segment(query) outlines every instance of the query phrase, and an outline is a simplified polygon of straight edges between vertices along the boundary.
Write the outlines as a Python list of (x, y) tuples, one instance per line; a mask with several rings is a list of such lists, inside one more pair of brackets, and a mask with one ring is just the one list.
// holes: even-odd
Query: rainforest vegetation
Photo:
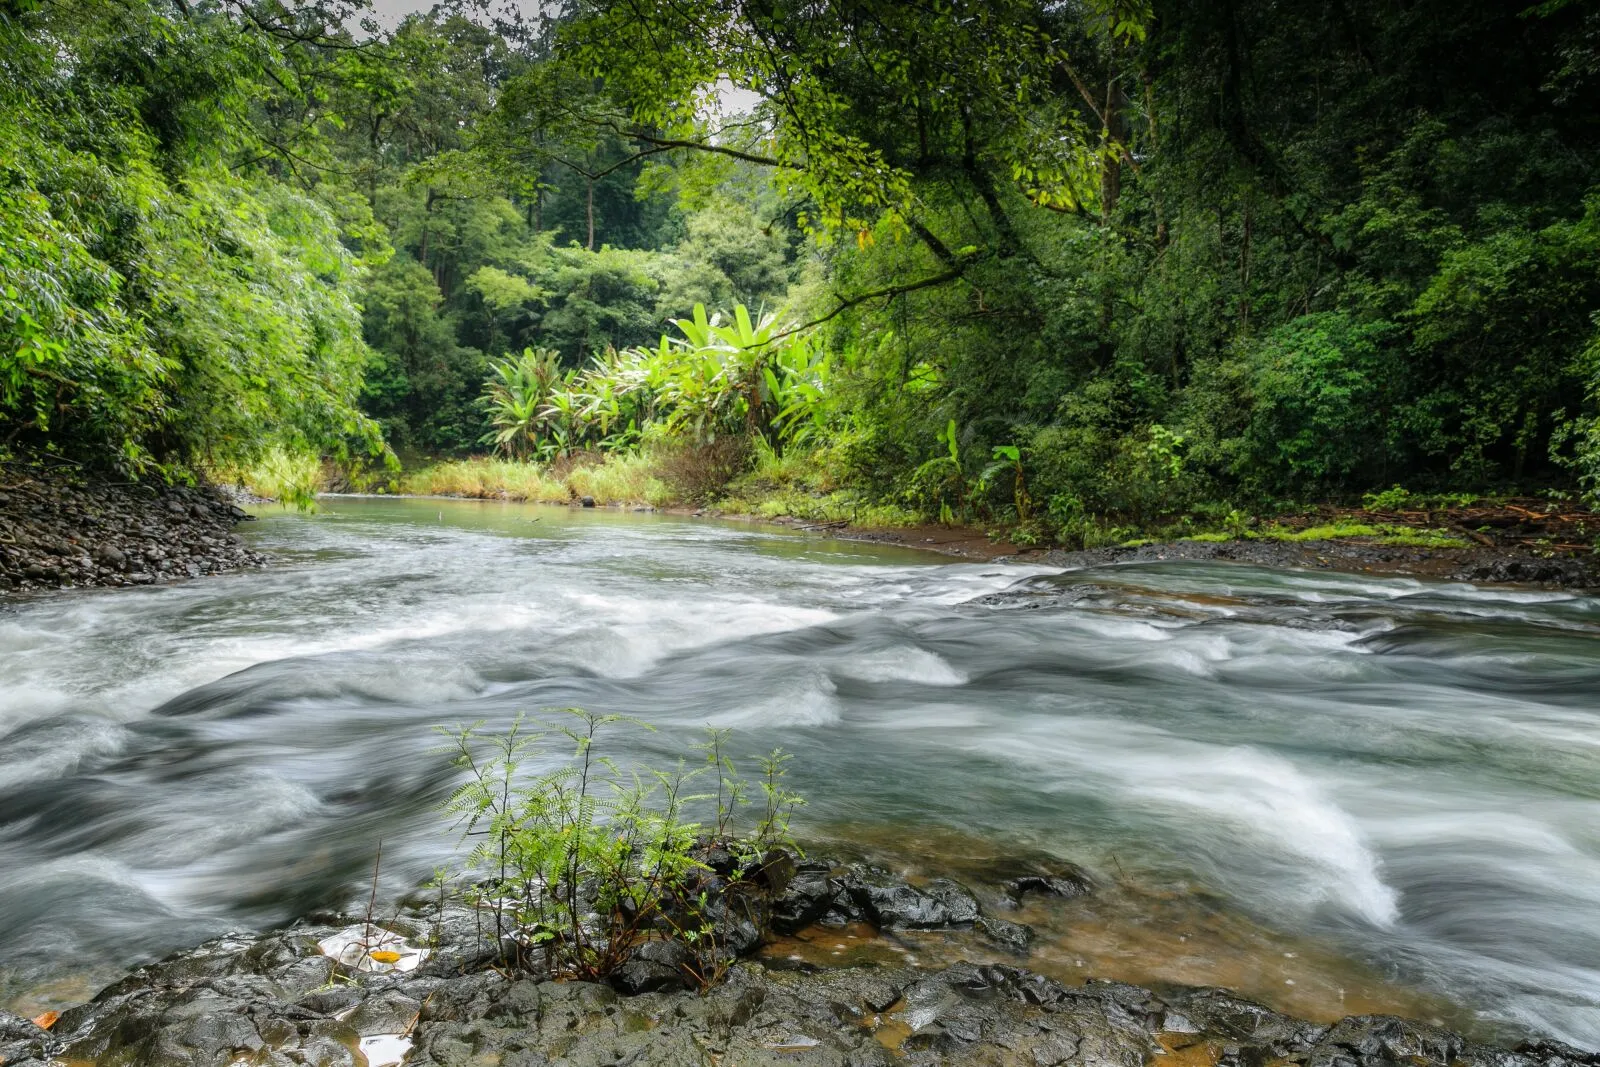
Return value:
[(605, 485), (611, 499), (726, 501), (758, 511), (1000, 523), (1031, 539), (1089, 545), (1159, 527), (1224, 527), (1244, 513), (1366, 494), (1600, 490), (1600, 9), (1576, 0), (1269, 3), (1265, 0), (935, 0), (804, 5), (783, 0), (572, 1), (519, 11), (451, 3), (399, 18), (331, 0), (0, 0), (0, 449), (149, 477), (176, 479), (247, 469), (334, 471), (355, 485), (387, 489), (534, 486), (535, 495)]

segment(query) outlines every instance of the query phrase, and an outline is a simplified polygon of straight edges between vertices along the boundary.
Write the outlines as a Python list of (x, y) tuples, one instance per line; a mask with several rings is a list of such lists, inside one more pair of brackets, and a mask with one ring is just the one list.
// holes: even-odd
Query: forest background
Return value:
[(452, 2), (381, 28), (358, 6), (266, 0), (0, 0), (0, 447), (10, 456), (158, 478), (239, 477), (299, 499), (320, 485), (687, 504), (865, 522), (962, 521), (1003, 526), (1019, 541), (1095, 546), (1149, 533), (1229, 531), (1311, 501), (1411, 502), (1526, 491), (1556, 498), (1600, 491), (1600, 9), (1590, 2), (1131, 0), (795, 3), (784, 0), (571, 1), (530, 14)]

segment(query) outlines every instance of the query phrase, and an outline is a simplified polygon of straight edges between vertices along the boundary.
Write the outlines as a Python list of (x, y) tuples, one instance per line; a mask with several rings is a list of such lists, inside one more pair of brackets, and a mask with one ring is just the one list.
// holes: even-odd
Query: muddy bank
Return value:
[[(758, 958), (733, 959), (722, 981), (705, 993), (691, 989), (673, 963), (675, 945), (652, 941), (609, 983), (550, 980), (546, 975), (509, 973), (496, 966), (491, 921), (461, 902), (418, 897), (375, 915), (320, 915), (273, 934), (226, 936), (138, 970), (82, 1005), (42, 1019), (50, 1028), (0, 1012), (0, 1062), (12, 1067), (67, 1063), (220, 1067), (225, 1064), (407, 1065), (722, 1065), (807, 1064), (852, 1067), (911, 1065), (1075, 1065), (1111, 1067), (1597, 1067), (1600, 1056), (1542, 1040), (1504, 1047), (1474, 1042), (1433, 1024), (1377, 1014), (1317, 1022), (1293, 1018), (1221, 989), (1172, 987), (1153, 989), (1108, 980), (1066, 984), (1027, 970), (1028, 933), (1022, 925), (988, 915), (964, 885), (946, 878), (915, 886), (880, 868), (812, 860), (800, 864), (788, 889), (771, 904), (774, 929), (834, 939), (853, 923), (890, 942), (899, 932), (943, 930), (977, 945), (1008, 946), (1015, 962), (958, 962), (923, 968), (899, 962), (832, 967), (769, 951)], [(1087, 879), (1064, 870), (1055, 876), (1026, 876), (1009, 883), (1017, 897), (1070, 898), (1093, 890)]]
[(930, 526), (901, 529), (859, 528), (843, 523), (818, 524), (778, 519), (776, 525), (812, 535), (916, 548), (962, 558), (982, 560), (1006, 559), (1070, 568), (1172, 560), (1230, 561), (1270, 567), (1316, 569), (1457, 581), (1520, 584), (1579, 590), (1600, 589), (1600, 558), (1589, 552), (1546, 552), (1535, 546), (1509, 542), (1460, 548), (1434, 548), (1388, 545), (1355, 539), (1294, 542), (1273, 540), (1181, 541), (1080, 550), (1030, 548), (987, 536), (983, 531), (965, 527)]
[(33, 466), (0, 465), (0, 591), (82, 586), (120, 586), (143, 585), (258, 566), (266, 560), (234, 537), (234, 527), (249, 516), (214, 488), (111, 482), (87, 478), (69, 469), (49, 470)]
[(1518, 547), (1422, 548), (1347, 541), (1290, 542), (1254, 540), (1218, 542), (1178, 542), (1077, 551), (1050, 550), (1018, 556), (1030, 561), (1071, 568), (1130, 562), (1177, 560), (1233, 561), (1261, 566), (1331, 570), (1382, 575), (1400, 575), (1480, 583), (1511, 583), (1580, 590), (1600, 588), (1600, 559), (1593, 555), (1545, 557)]

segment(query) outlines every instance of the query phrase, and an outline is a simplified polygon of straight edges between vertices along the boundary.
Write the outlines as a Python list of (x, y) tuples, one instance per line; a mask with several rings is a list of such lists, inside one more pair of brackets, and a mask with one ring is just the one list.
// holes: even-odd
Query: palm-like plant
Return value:
[(706, 442), (731, 433), (763, 438), (774, 450), (807, 437), (825, 422), (829, 364), (821, 348), (770, 312), (753, 319), (745, 305), (737, 305), (729, 322), (696, 304), (691, 317), (673, 321), (681, 336), (663, 336), (655, 348), (607, 349), (581, 371), (562, 371), (555, 351), (535, 348), (493, 364), (482, 399), (495, 429), (483, 439), (514, 457), (550, 460), (587, 446), (610, 451), (634, 446), (651, 423), (659, 423), (670, 433)]
[(498, 450), (519, 459), (525, 458), (534, 450), (541, 427), (548, 419), (547, 409), (551, 395), (564, 380), (559, 363), (559, 353), (552, 349), (528, 348), (516, 359), (509, 358), (493, 363), (479, 402), (486, 408), (493, 430), (482, 439), (486, 443), (493, 443)]

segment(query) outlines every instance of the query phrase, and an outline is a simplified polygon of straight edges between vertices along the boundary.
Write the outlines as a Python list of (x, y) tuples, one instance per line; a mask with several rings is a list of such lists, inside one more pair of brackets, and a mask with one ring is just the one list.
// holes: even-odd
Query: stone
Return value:
[(791, 934), (820, 921), (832, 910), (842, 891), (842, 887), (834, 879), (832, 873), (835, 865), (827, 861), (803, 860), (797, 863), (785, 889), (771, 904), (771, 925), (778, 933)]
[(965, 887), (950, 879), (935, 879), (920, 889), (882, 869), (863, 865), (854, 865), (843, 883), (844, 891), (863, 919), (880, 929), (927, 929), (971, 927), (980, 915), (977, 900)]
[(1011, 952), (1021, 955), (1027, 955), (1034, 936), (1034, 930), (1026, 925), (980, 915), (973, 928), (992, 944)]
[(619, 992), (630, 995), (654, 992), (667, 989), (685, 989), (691, 984), (688, 975), (697, 964), (694, 955), (684, 944), (669, 940), (650, 940), (636, 948), (630, 958), (611, 977), (611, 985)]
[(1005, 890), (1013, 902), (1020, 904), (1024, 897), (1030, 894), (1068, 899), (1089, 895), (1093, 892), (1093, 882), (1082, 872), (1074, 869), (1067, 873), (1043, 875), (1033, 874), (1014, 878), (1005, 883)]

